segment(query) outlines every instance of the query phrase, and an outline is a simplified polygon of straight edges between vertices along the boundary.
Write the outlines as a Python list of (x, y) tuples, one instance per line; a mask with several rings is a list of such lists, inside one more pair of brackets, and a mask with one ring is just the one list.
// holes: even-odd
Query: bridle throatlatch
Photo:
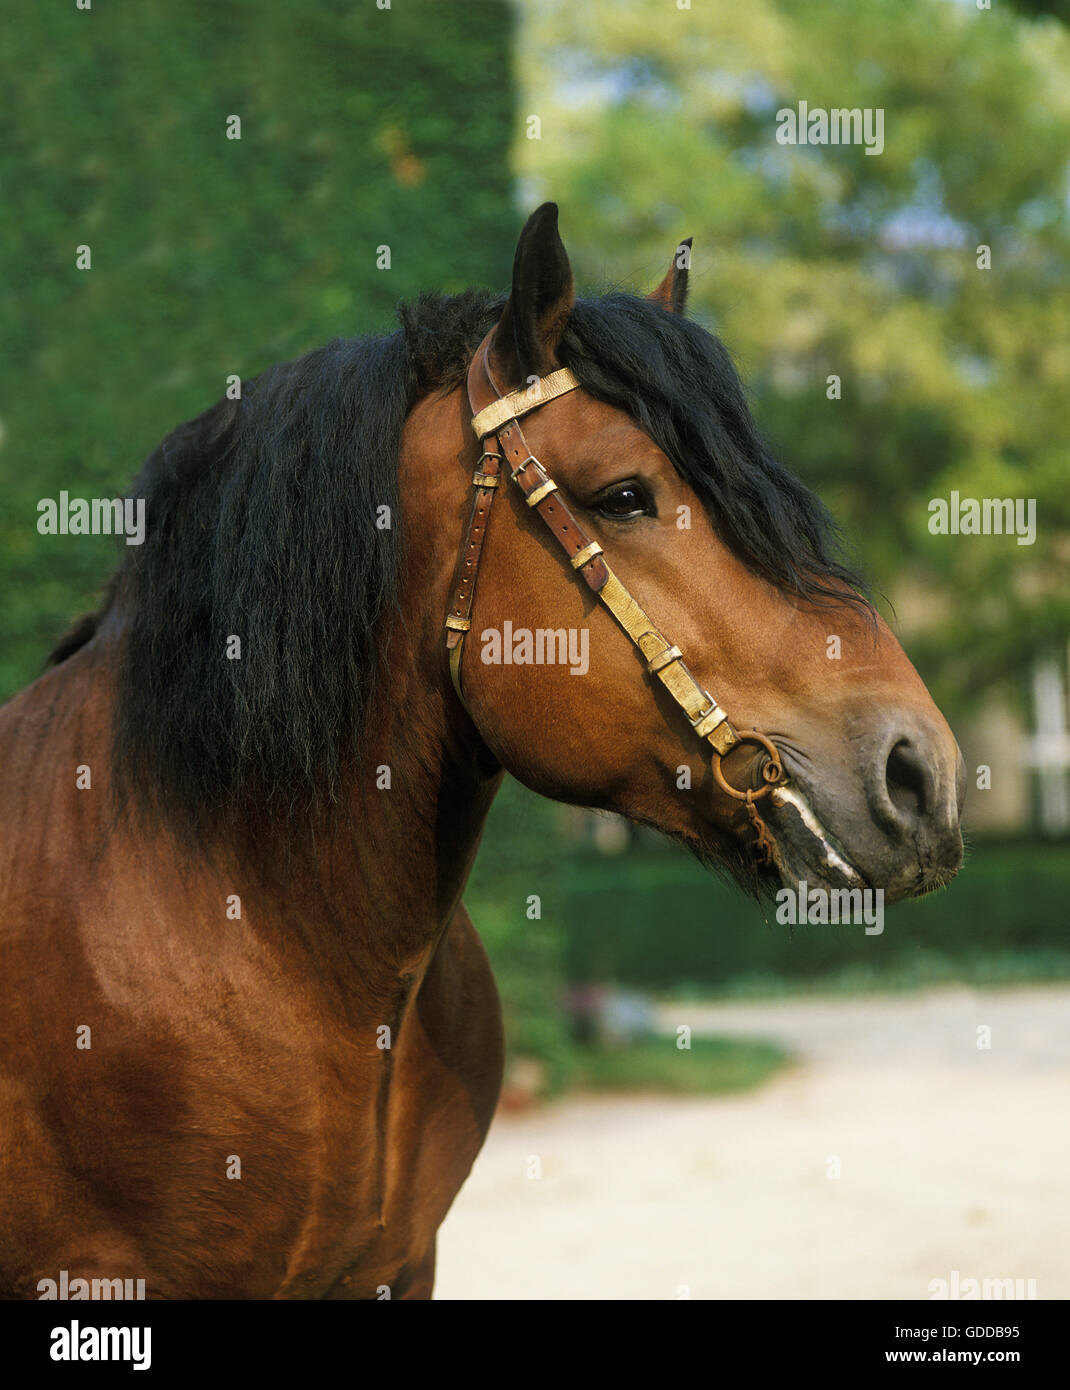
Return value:
[[(785, 777), (780, 755), (772, 741), (755, 729), (736, 730), (716, 700), (695, 680), (680, 652), (660, 631), (606, 562), (601, 545), (589, 538), (539, 460), (532, 455), (519, 424), (521, 417), (580, 386), (567, 367), (537, 379), (527, 388), (503, 395), (494, 381), (487, 356), (493, 329), (477, 350), (468, 371), (467, 388), (473, 415), (472, 426), (483, 448), (472, 479), (474, 494), (463, 546), (458, 558), (450, 609), (445, 621), (450, 676), (462, 704), (461, 661), (465, 636), (470, 629), (476, 579), (491, 508), (505, 464), (527, 503), (541, 518), (578, 573), (641, 652), (649, 673), (657, 677), (686, 715), (694, 731), (712, 746), (712, 774), (717, 785), (727, 796), (745, 803), (746, 813), (756, 834), (755, 851), (761, 863), (770, 863), (774, 847), (755, 804)], [(720, 760), (735, 747), (748, 743), (758, 744), (767, 754), (760, 788), (739, 790), (725, 779)]]

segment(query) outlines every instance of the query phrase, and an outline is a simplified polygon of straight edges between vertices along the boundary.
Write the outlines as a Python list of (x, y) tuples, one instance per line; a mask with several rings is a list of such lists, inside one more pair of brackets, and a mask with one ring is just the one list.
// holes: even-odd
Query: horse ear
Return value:
[(674, 255), (668, 271), (661, 283), (648, 297), (650, 301), (671, 312), (682, 314), (685, 310), (687, 295), (692, 243), (693, 239), (689, 237), (680, 243)]
[(502, 385), (522, 382), (527, 375), (544, 375), (557, 365), (556, 351), (574, 302), (573, 278), (568, 258), (558, 232), (558, 206), (553, 203), (545, 203), (530, 216), (521, 233), (515, 253), (511, 293), (489, 348), (492, 368)]

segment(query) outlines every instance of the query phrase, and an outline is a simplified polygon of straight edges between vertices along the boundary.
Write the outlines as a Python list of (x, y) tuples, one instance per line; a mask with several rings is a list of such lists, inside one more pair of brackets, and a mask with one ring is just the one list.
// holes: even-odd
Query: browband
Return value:
[(511, 419), (518, 419), (538, 407), (579, 387), (579, 382), (568, 368), (561, 368), (543, 377), (538, 378), (528, 387), (507, 394), (478, 412), (471, 421), (476, 436), (481, 440)]

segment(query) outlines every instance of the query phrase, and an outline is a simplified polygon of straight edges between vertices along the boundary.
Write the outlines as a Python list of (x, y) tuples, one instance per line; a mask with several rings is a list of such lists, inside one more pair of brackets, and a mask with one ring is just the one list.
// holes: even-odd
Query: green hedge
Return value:
[[(52, 641), (94, 598), (116, 560), (109, 538), (38, 536), (36, 503), (65, 489), (73, 496), (114, 496), (126, 489), (144, 458), (167, 432), (220, 398), (228, 373), (246, 376), (336, 337), (390, 329), (396, 303), (424, 291), (507, 285), (518, 222), (508, 155), (516, 104), (509, 66), (514, 14), (506, 0), (404, 0), (387, 9), (340, 0), (304, 5), (287, 0), (147, 0), (82, 10), (66, 3), (13, 6), (3, 30), (6, 130), (0, 149), (0, 184), (4, 189), (0, 318), (4, 324), (4, 369), (0, 392), (0, 592), (0, 700), (38, 675)], [(76, 269), (76, 247), (91, 247), (91, 269)], [(241, 140), (226, 139), (227, 117), (241, 117)], [(390, 271), (376, 268), (378, 246), (391, 248)]]
[[(511, 1046), (544, 1058), (562, 1075), (567, 1069), (569, 1051), (561, 1002), (566, 981), (591, 977), (649, 991), (765, 994), (804, 989), (886, 988), (956, 980), (992, 984), (1070, 977), (1070, 858), (1063, 844), (977, 842), (957, 880), (941, 894), (887, 908), (882, 936), (866, 936), (861, 926), (778, 926), (774, 917), (674, 847), (648, 836), (625, 854), (610, 856), (561, 836), (555, 807), (509, 782), (494, 806), (465, 901), (487, 944), (503, 996)], [(541, 920), (528, 919), (528, 899), (539, 897)]]
[(802, 983), (850, 970), (878, 982), (882, 972), (921, 977), (947, 974), (944, 962), (962, 962), (1012, 952), (1024, 959), (1036, 955), (1036, 971), (1049, 975), (1062, 951), (1070, 964), (1070, 857), (1062, 846), (977, 844), (961, 874), (945, 892), (887, 908), (882, 935), (867, 936), (862, 926), (779, 925), (771, 911), (758, 908), (739, 893), (672, 850), (644, 849), (615, 860), (587, 854), (565, 856), (551, 901), (558, 907), (565, 970), (571, 974), (604, 973), (630, 984), (662, 987), (688, 980), (715, 986), (746, 977), (777, 977)]

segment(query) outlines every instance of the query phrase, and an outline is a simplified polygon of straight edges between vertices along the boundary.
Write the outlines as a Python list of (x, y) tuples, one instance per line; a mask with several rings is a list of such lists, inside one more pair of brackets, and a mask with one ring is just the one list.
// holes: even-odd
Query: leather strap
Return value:
[(460, 673), (460, 666), (465, 636), (470, 628), (476, 581), (492, 503), (500, 481), (501, 453), (492, 450), (489, 440), (473, 476), (474, 492), (463, 545), (458, 557), (453, 586), (453, 600), (445, 623), (447, 630), (446, 642), (452, 683), (463, 704)]
[(462, 703), (461, 661), (465, 634), (469, 631), (476, 578), (492, 501), (503, 467), (569, 558), (573, 566), (642, 653), (649, 672), (657, 677), (687, 716), (693, 728), (722, 756), (742, 741), (724, 711), (691, 674), (679, 650), (660, 631), (605, 561), (601, 546), (588, 536), (538, 459), (533, 456), (519, 424), (519, 417), (579, 385), (567, 368), (550, 374), (528, 389), (503, 395), (497, 388), (486, 357), (493, 329), (477, 350), (470, 365), (467, 384), (475, 431), (483, 442), (482, 466), (474, 476), (475, 495), (454, 581), (454, 597), (446, 623), (451, 679)]
[(495, 400), (477, 413), (472, 421), (472, 427), (480, 441), (511, 419), (517, 419), (549, 401), (578, 388), (579, 382), (568, 368), (562, 368), (544, 377), (537, 378), (529, 387), (512, 392)]

